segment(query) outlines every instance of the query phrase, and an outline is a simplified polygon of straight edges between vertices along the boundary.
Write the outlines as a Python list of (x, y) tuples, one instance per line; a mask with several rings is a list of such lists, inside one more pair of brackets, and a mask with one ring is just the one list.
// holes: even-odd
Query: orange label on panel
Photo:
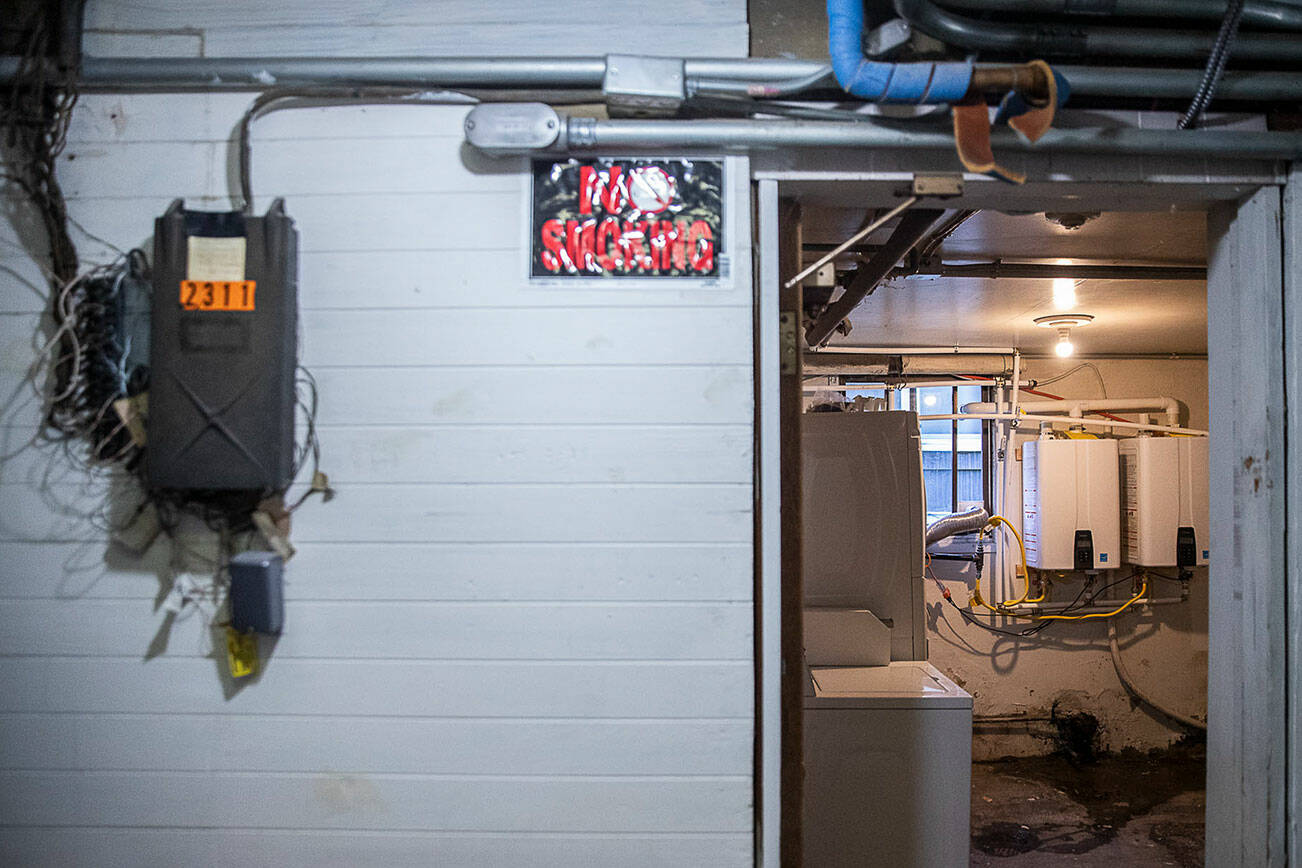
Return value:
[(180, 303), (185, 310), (200, 311), (253, 311), (255, 307), (255, 297), (256, 281), (204, 281), (182, 280), (180, 284)]

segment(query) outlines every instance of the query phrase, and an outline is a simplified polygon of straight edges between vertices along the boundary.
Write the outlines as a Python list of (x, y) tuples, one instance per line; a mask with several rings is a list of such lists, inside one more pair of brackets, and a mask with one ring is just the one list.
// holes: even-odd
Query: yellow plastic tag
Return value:
[(230, 673), (233, 678), (241, 678), (256, 673), (258, 666), (258, 648), (256, 635), (251, 633), (245, 634), (228, 627), (226, 631), (226, 643), (228, 663)]

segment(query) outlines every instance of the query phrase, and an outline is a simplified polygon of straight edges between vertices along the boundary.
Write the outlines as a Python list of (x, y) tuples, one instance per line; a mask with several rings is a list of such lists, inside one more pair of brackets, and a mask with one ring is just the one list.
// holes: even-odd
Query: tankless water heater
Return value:
[(1209, 520), (1209, 462), (1208, 439), (1204, 437), (1137, 437), (1121, 441), (1119, 445), (1124, 499), (1123, 522), (1123, 560), (1134, 565), (1191, 567), (1208, 565), (1210, 551)]
[(1050, 570), (1092, 570), (1117, 568), (1121, 559), (1118, 448), (1116, 439), (1043, 439), (1026, 443), (1023, 447), (1023, 535), (1029, 567)]

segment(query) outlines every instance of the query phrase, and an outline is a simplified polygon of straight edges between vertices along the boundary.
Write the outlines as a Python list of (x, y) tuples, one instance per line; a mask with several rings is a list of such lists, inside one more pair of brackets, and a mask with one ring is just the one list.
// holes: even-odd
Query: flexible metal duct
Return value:
[(977, 507), (970, 510), (945, 516), (928, 525), (925, 534), (925, 545), (930, 545), (952, 536), (965, 533), (977, 532), (984, 528), (989, 521), (989, 512), (983, 507)]

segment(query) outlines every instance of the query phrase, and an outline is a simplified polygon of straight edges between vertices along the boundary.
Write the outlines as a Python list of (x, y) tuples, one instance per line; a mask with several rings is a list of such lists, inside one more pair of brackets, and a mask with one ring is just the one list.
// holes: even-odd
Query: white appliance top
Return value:
[(809, 671), (813, 679), (814, 693), (805, 697), (805, 708), (952, 708), (971, 709), (973, 698), (926, 661), (893, 661), (889, 665), (870, 667), (811, 667)]

